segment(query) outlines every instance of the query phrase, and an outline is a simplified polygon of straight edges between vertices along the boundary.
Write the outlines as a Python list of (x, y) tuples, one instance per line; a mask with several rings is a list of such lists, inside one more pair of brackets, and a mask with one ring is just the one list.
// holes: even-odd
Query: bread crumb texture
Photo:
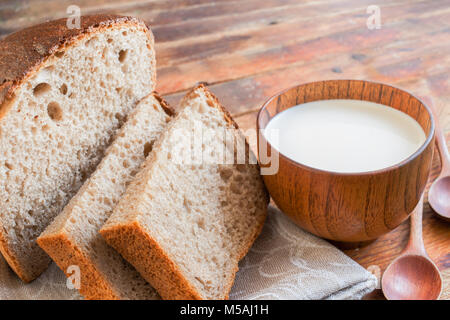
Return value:
[(138, 171), (150, 151), (153, 144), (169, 121), (170, 117), (161, 106), (158, 100), (153, 95), (149, 95), (141, 101), (120, 130), (118, 134), (95, 171), (65, 208), (38, 238), (38, 244), (47, 252), (64, 272), (70, 265), (76, 265), (80, 267), (81, 277), (81, 285), (80, 292), (86, 299), (155, 299), (157, 295), (153, 288), (138, 274), (136, 270), (105, 242), (98, 232)]
[[(235, 124), (216, 99), (205, 87), (199, 86), (186, 96), (182, 103), (182, 109), (164, 132), (145, 164), (101, 231), (107, 242), (117, 249), (155, 288), (163, 299), (226, 299), (233, 283), (239, 260), (245, 255), (261, 230), (267, 214), (268, 196), (263, 184), (258, 165), (247, 162), (243, 164), (220, 164), (223, 153), (219, 151), (227, 146), (222, 131), (235, 128)], [(175, 144), (174, 136), (179, 136), (180, 131), (188, 133), (198, 129), (215, 130), (218, 134), (208, 136), (208, 140), (200, 146), (203, 153), (209, 155), (209, 160), (218, 157), (216, 162), (212, 161), (198, 164), (180, 161), (187, 153), (185, 144)], [(231, 130), (235, 135), (235, 141), (243, 139), (238, 130)], [(254, 158), (247, 145), (248, 156)]]
[(5, 258), (17, 274), (25, 281), (31, 281), (44, 271), (50, 262), (49, 257), (37, 246), (36, 239), (44, 229), (63, 208), (99, 163), (112, 138), (138, 101), (154, 89), (154, 63), (153, 37), (138, 23), (119, 23), (81, 36), (72, 44), (48, 57), (39, 69), (17, 87), (10, 108), (0, 120), (0, 249)]

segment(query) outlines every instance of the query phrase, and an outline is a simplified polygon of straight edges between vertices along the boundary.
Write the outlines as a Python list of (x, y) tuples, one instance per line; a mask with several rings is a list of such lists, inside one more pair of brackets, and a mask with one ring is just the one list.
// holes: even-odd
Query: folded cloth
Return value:
[(284, 214), (270, 205), (268, 217), (262, 232), (247, 255), (240, 263), (234, 286), (230, 295), (230, 299), (359, 299), (376, 288), (377, 278), (328, 242), (313, 235), (303, 230), (290, 221)]
[(76, 289), (69, 289), (67, 285), (67, 279), (63, 272), (53, 263), (50, 266), (42, 275), (32, 282), (27, 284), (21, 281), (9, 267), (6, 262), (0, 254), (0, 300), (69, 300), (80, 299), (82, 298)]
[[(241, 261), (234, 285), (229, 299), (359, 299), (375, 288), (377, 281), (375, 277), (339, 250), (327, 242), (310, 234), (296, 226), (283, 214), (277, 209), (270, 205), (267, 221), (261, 234), (245, 258)], [(76, 289), (68, 289), (66, 276), (54, 264), (36, 280), (29, 284), (24, 284), (11, 270), (0, 255), (0, 299), (47, 299), (51, 300), (64, 299), (81, 299)]]

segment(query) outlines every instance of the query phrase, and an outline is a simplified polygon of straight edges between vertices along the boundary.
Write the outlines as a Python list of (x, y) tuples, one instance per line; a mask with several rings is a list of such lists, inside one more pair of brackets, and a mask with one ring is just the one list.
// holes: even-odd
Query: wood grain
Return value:
[[(264, 129), (272, 118), (281, 112), (302, 103), (320, 100), (335, 99), (351, 99), (368, 101), (390, 106), (407, 114), (418, 121), (427, 136), (424, 146), (407, 161), (389, 168), (366, 173), (348, 174), (328, 172), (304, 166), (279, 153), (279, 168), (276, 173), (262, 176), (276, 205), (299, 226), (318, 236), (335, 241), (355, 242), (372, 240), (392, 230), (405, 220), (417, 205), (426, 185), (431, 166), (434, 143), (434, 126), (431, 115), (422, 102), (406, 92), (384, 84), (358, 80), (329, 80), (309, 83), (293, 87), (273, 97), (263, 105), (257, 120), (257, 130)], [(274, 152), (263, 135), (258, 135), (260, 150), (259, 155), (262, 168), (271, 167), (272, 163), (266, 163), (264, 155)]]
[(423, 206), (423, 194), (418, 204), (415, 208), (410, 216), (410, 237), (407, 245), (400, 255), (387, 268), (384, 272), (382, 278), (382, 290), (386, 298), (390, 300), (437, 300), (441, 293), (443, 285), (439, 270), (427, 254), (424, 246), (422, 234)]
[[(261, 7), (261, 1), (249, 1), (244, 10), (231, 10), (226, 7), (238, 7), (241, 1), (217, 0), (131, 0), (5, 0), (0, 3), (0, 37), (26, 26), (63, 16), (69, 4), (80, 5), (82, 13), (111, 12), (140, 16), (153, 27), (157, 43), (158, 73), (158, 90), (163, 92), (173, 104), (196, 82), (205, 81), (211, 85), (211, 89), (234, 114), (242, 128), (256, 128), (256, 111), (267, 98), (279, 91), (296, 84), (325, 79), (361, 79), (379, 81), (395, 85), (417, 95), (429, 95), (440, 110), (441, 123), (446, 132), (447, 144), (450, 145), (450, 54), (450, 8), (447, 0), (379, 0), (374, 3), (370, 0), (270, 1)], [(450, 298), (450, 227), (435, 216), (426, 201), (424, 208), (423, 235), (428, 253), (441, 269), (445, 284), (442, 298)], [(365, 267), (376, 266), (382, 271), (400, 252), (408, 239), (409, 222), (405, 221), (396, 229), (364, 247), (344, 250), (348, 255)], [(381, 10), (381, 30), (367, 30), (367, 5), (378, 4)], [(439, 159), (435, 156), (431, 172), (431, 179), (435, 178), (440, 168)], [(379, 290), (367, 298), (376, 299), (381, 297)]]

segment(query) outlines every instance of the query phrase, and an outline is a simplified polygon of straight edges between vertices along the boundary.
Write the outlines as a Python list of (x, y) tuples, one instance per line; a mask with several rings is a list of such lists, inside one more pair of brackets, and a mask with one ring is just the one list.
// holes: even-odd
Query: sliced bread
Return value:
[(64, 209), (37, 239), (38, 243), (67, 275), (72, 275), (72, 269), (67, 273), (69, 266), (78, 266), (81, 277), (79, 292), (87, 299), (151, 299), (158, 296), (153, 289), (115, 250), (108, 246), (98, 231), (110, 215), (113, 209), (151, 150), (153, 144), (167, 124), (171, 117), (172, 113), (165, 103), (153, 93), (143, 99), (132, 113), (109, 148), (96, 170)]
[[(245, 255), (260, 232), (267, 214), (268, 196), (262, 181), (256, 161), (243, 136), (230, 116), (217, 100), (204, 86), (200, 85), (191, 91), (183, 100), (180, 111), (161, 136), (145, 163), (144, 169), (140, 171), (100, 232), (109, 244), (122, 254), (157, 291), (163, 299), (226, 299), (233, 284), (239, 261)], [(224, 164), (224, 154), (229, 153), (236, 159), (236, 148), (231, 149), (224, 132), (232, 136), (231, 145), (243, 144), (247, 158), (241, 164)], [(204, 136), (199, 140), (199, 134)]]
[(36, 239), (46, 227), (63, 208), (98, 164), (111, 140), (128, 114), (140, 99), (152, 92), (155, 86), (155, 54), (152, 34), (143, 22), (134, 18), (106, 15), (82, 16), (80, 28), (68, 29), (65, 18), (49, 22), (14, 33), (0, 41), (0, 251), (13, 270), (25, 281), (32, 281), (47, 268), (51, 260), (37, 244)]

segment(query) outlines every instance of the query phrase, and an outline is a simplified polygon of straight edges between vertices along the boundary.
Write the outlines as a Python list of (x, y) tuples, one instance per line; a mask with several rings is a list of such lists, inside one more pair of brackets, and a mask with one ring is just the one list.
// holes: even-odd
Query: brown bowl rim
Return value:
[[(353, 79), (331, 79), (327, 80), (322, 80), (307, 82), (289, 87), (289, 88), (281, 90), (266, 100), (258, 111), (256, 120), (257, 130), (261, 130), (259, 125), (262, 112), (271, 101), (290, 90), (303, 86), (316, 83), (325, 83), (333, 81), (345, 82), (358, 81), (378, 85), (386, 86), (403, 92), (418, 100), (425, 108), (431, 120), (431, 125), (425, 141), (415, 152), (405, 159), (400, 162), (385, 168), (375, 170), (359, 172), (340, 172), (320, 169), (308, 166), (292, 159), (280, 152), (277, 148), (273, 147), (263, 134), (262, 135), (267, 144), (269, 144), (271, 148), (275, 149), (281, 157), (295, 165), (300, 167), (306, 170), (324, 174), (329, 174), (337, 176), (354, 176), (373, 175), (385, 173), (389, 171), (395, 170), (403, 166), (417, 158), (428, 146), (431, 142), (434, 136), (435, 130), (435, 120), (430, 108), (420, 99), (415, 95), (401, 88), (381, 82), (367, 80)], [(258, 162), (259, 160), (259, 143), (258, 145)], [(350, 99), (354, 101), (359, 99)], [(362, 101), (368, 101), (366, 100), (361, 100)], [(406, 113), (400, 110), (399, 111)]]

